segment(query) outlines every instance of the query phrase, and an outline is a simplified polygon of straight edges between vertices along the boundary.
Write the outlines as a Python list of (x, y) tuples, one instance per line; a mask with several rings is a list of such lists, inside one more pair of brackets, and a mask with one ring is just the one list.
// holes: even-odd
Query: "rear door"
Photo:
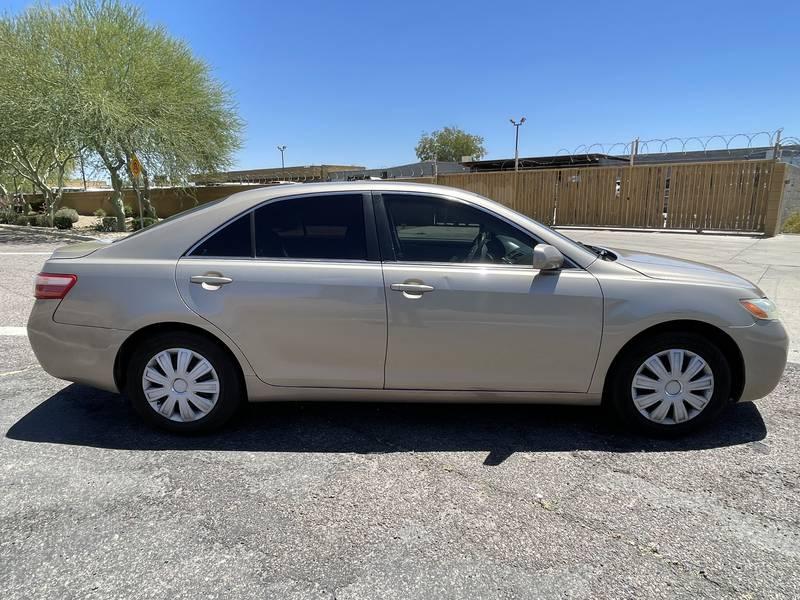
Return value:
[(559, 272), (540, 272), (532, 267), (532, 251), (538, 240), (514, 225), (478, 207), (459, 200), (441, 196), (404, 193), (382, 193), (376, 196), (376, 212), (383, 255), (389, 325), (386, 365), (386, 388), (407, 389), (586, 392), (591, 379), (601, 339), (603, 301), (599, 283), (590, 273), (568, 262)]
[(271, 201), (235, 219), (199, 243), (177, 264), (176, 279), (179, 291), (189, 307), (225, 332), (238, 344), (260, 379), (275, 386), (383, 388), (386, 335), (385, 295), (371, 206), (362, 193), (300, 195)]

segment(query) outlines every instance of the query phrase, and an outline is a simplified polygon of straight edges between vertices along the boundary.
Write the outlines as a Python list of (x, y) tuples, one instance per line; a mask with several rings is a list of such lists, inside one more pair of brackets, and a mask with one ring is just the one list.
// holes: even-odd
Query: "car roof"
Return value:
[[(515, 212), (494, 201), (474, 193), (462, 189), (429, 183), (363, 180), (350, 182), (330, 182), (310, 183), (293, 186), (273, 186), (242, 191), (231, 195), (224, 200), (225, 210), (231, 209), (236, 206), (239, 213), (263, 202), (281, 197), (292, 197), (312, 194), (352, 192), (362, 193), (367, 192), (415, 192), (430, 195), (441, 195), (457, 198), (495, 212), (503, 208), (516, 216)], [(220, 205), (219, 210), (224, 210)]]
[(430, 195), (440, 195), (464, 201), (494, 213), (512, 222), (548, 243), (555, 245), (581, 266), (587, 266), (597, 257), (590, 252), (576, 247), (565, 252), (564, 243), (557, 234), (511, 209), (477, 194), (465, 190), (429, 183), (424, 183), (364, 180), (366, 181), (311, 183), (291, 186), (279, 185), (256, 188), (235, 193), (203, 209), (177, 215), (151, 229), (146, 229), (126, 238), (121, 239), (102, 250), (102, 254), (110, 257), (152, 259), (174, 259), (181, 256), (206, 235), (259, 204), (275, 199), (336, 192), (415, 192)]

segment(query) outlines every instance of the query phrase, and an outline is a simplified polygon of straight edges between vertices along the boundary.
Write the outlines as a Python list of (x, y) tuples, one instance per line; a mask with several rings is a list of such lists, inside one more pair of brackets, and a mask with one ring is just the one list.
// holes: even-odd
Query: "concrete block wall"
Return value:
[(792, 215), (796, 213), (800, 213), (800, 167), (793, 165), (787, 164), (784, 179), (783, 204), (781, 214), (781, 227), (786, 220)]

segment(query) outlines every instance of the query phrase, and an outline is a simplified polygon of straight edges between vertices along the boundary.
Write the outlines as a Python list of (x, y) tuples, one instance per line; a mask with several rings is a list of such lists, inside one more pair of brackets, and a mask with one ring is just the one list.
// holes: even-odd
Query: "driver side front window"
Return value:
[(383, 193), (382, 197), (386, 208), (392, 240), (397, 260), (407, 262), (435, 262), (531, 265), (535, 240), (518, 229), (484, 211), (460, 202), (429, 196)]

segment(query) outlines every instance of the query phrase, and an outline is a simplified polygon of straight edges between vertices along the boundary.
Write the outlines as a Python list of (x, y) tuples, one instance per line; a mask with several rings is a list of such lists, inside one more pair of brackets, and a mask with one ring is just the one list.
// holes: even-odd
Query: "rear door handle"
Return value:
[(233, 282), (232, 278), (219, 275), (213, 275), (207, 274), (205, 275), (194, 275), (190, 277), (190, 282), (196, 284), (202, 284), (212, 286), (218, 286), (227, 284)]
[(398, 291), (413, 294), (421, 294), (434, 291), (435, 287), (426, 284), (408, 283), (394, 283), (389, 286), (394, 291)]

